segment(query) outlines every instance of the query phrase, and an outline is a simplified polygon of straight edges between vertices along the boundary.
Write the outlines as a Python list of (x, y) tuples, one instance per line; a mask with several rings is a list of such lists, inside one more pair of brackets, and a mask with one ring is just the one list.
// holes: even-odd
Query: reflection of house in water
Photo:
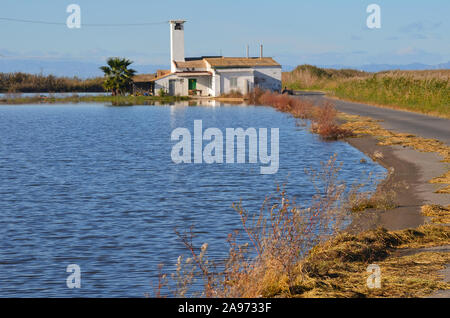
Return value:
[(260, 57), (234, 57), (208, 56), (189, 58), (184, 58), (184, 25), (185, 21), (181, 20), (170, 21), (171, 51), (171, 70), (147, 76), (143, 75), (143, 80), (134, 81), (142, 88), (148, 87), (152, 94), (158, 95), (162, 90), (165, 94), (185, 96), (189, 95), (206, 96), (218, 96), (232, 92), (238, 92), (245, 94), (257, 87), (266, 90), (281, 91), (281, 65), (271, 58), (262, 56), (262, 46)]

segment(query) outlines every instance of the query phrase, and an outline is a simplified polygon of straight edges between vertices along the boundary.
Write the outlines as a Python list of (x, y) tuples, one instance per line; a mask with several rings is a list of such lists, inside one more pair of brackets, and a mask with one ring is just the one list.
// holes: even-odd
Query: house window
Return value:
[(231, 78), (230, 79), (230, 87), (233, 88), (237, 88), (237, 78), (235, 77)]

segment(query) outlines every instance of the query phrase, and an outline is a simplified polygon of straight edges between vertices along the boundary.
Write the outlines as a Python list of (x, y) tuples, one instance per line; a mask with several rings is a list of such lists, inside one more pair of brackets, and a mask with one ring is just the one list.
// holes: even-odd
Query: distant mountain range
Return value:
[[(96, 63), (72, 60), (20, 59), (2, 58), (0, 55), (0, 72), (8, 73), (9, 72), (22, 72), (36, 74), (41, 73), (45, 75), (66, 76), (72, 77), (75, 76), (82, 78), (94, 77), (103, 75), (99, 67), (104, 63)], [(449, 62), (435, 65), (431, 65), (416, 63), (403, 65), (381, 64), (370, 64), (359, 66), (337, 65), (315, 65), (319, 67), (337, 69), (348, 68), (371, 72), (376, 72), (388, 70), (415, 70), (438, 69), (450, 69), (450, 60)], [(134, 64), (132, 67), (140, 73), (153, 73), (160, 69), (170, 69), (169, 65), (144, 65)], [(283, 71), (292, 71), (296, 66), (288, 65), (283, 65)]]
[[(341, 69), (354, 69), (369, 72), (377, 72), (389, 70), (421, 70), (444, 69), (450, 69), (450, 61), (448, 62), (435, 65), (430, 65), (419, 63), (414, 63), (402, 65), (392, 64), (369, 64), (358, 66), (338, 65), (340, 64), (332, 65), (315, 65), (322, 68)], [(294, 70), (296, 66), (283, 66), (283, 70), (288, 71)]]

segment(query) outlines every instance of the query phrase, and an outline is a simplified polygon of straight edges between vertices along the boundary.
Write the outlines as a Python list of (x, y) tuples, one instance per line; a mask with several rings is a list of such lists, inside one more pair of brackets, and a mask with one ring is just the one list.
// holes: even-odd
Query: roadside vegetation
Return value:
[(283, 85), (290, 89), (299, 90), (319, 90), (324, 91), (333, 96), (354, 101), (392, 107), (450, 118), (450, 70), (404, 71), (386, 71), (375, 73), (370, 73), (346, 69), (340, 70), (324, 69), (309, 65), (301, 65), (292, 71), (283, 73)]
[[(228, 235), (229, 253), (225, 261), (218, 264), (208, 259), (208, 244), (194, 245), (195, 231), (176, 232), (184, 245), (188, 255), (179, 257), (176, 264), (176, 271), (171, 277), (161, 272), (159, 283), (155, 288), (154, 295), (160, 297), (168, 296), (183, 297), (192, 295), (192, 284), (199, 281), (203, 284), (203, 290), (194, 296), (217, 297), (396, 297), (420, 297), (437, 290), (449, 289), (450, 285), (440, 280), (437, 271), (443, 269), (450, 260), (450, 254), (440, 251), (419, 250), (409, 254), (409, 250), (450, 244), (450, 228), (442, 225), (425, 225), (418, 228), (399, 231), (390, 231), (380, 228), (352, 235), (344, 229), (350, 213), (346, 185), (338, 179), (339, 167), (334, 156), (322, 165), (321, 171), (306, 171), (317, 191), (306, 208), (299, 206), (281, 186), (275, 194), (266, 198), (258, 211), (246, 211), (240, 202), (234, 206), (243, 228)], [(368, 267), (371, 263), (381, 267), (382, 287), (373, 289), (366, 284), (369, 276)]]
[(359, 78), (364, 78), (370, 76), (370, 73), (349, 69), (343, 69), (339, 70), (333, 69), (325, 69), (310, 65), (300, 65), (290, 72), (283, 72), (282, 77), (283, 87), (287, 87), (288, 89), (301, 90), (323, 90), (330, 91), (336, 88), (339, 83), (346, 79)]
[(421, 211), (422, 209), (422, 214), (430, 218), (432, 223), (445, 224), (446, 224), (450, 225), (450, 204), (446, 207), (439, 205), (424, 205), (426, 206), (422, 206)]
[(104, 92), (102, 85), (103, 79), (99, 77), (98, 78), (82, 79), (75, 77), (70, 78), (68, 77), (58, 77), (51, 75), (39, 75), (18, 72), (14, 73), (0, 73), (0, 93), (8, 93), (12, 94), (17, 93), (22, 93), (63, 92)]
[[(370, 210), (386, 211), (398, 207), (396, 200), (398, 191), (406, 187), (404, 183), (394, 181), (394, 170), (390, 169), (386, 177), (383, 181), (379, 182), (381, 180), (371, 180), (371, 175), (367, 180), (353, 185), (349, 193), (347, 200), (347, 204), (350, 210), (355, 213)], [(364, 191), (363, 188), (368, 184), (372, 184), (376, 191)]]
[(220, 98), (229, 98), (233, 99), (234, 98), (239, 99), (243, 99), (245, 97), (244, 94), (241, 93), (240, 90), (231, 90), (229, 93), (220, 95), (219, 99)]
[(351, 131), (340, 127), (337, 122), (337, 111), (332, 103), (326, 102), (322, 105), (315, 105), (311, 102), (303, 100), (284, 94), (280, 94), (264, 90), (256, 89), (246, 96), (247, 102), (254, 105), (265, 105), (273, 107), (279, 111), (289, 113), (296, 118), (300, 120), (310, 120), (311, 122), (310, 128), (312, 132), (319, 134), (324, 140), (336, 140), (341, 138), (348, 137), (352, 135)]

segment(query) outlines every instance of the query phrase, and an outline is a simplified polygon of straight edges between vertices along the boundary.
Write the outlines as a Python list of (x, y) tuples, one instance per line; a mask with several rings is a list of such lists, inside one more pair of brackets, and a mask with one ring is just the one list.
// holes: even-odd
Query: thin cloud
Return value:
[(429, 22), (417, 21), (401, 27), (399, 29), (400, 32), (405, 33), (419, 33), (433, 31), (439, 28), (442, 24), (442, 22)]
[(362, 40), (362, 37), (355, 35), (351, 35), (350, 39), (353, 41), (358, 41)]

